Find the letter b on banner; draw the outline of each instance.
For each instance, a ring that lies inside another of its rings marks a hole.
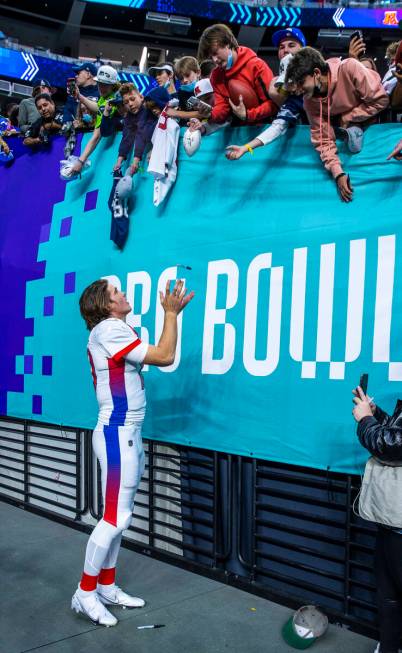
[[[235,306],[238,296],[239,269],[232,259],[225,259],[208,263],[208,275],[205,308],[203,341],[202,364],[202,374],[224,374],[231,368],[234,358],[236,333],[234,325],[226,322],[226,312]],[[221,358],[214,358],[213,354],[215,330],[215,325],[224,325],[223,353]],[[227,292],[224,308],[216,308],[218,281],[220,276],[227,276]]]

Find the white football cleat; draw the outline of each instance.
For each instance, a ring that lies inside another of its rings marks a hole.
[[[77,614],[81,613],[88,617],[94,625],[99,624],[108,627],[115,626],[118,622],[117,618],[108,611],[100,600],[96,592],[91,593],[86,597],[82,597],[77,590],[72,598],[71,607]]]
[[[104,585],[101,590],[98,585],[97,593],[101,602],[106,605],[115,605],[123,607],[123,609],[127,608],[131,609],[144,607],[145,601],[141,598],[132,596],[124,592],[121,588],[114,584],[110,590],[106,590]]]

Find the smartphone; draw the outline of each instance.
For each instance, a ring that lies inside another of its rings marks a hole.
[[[188,97],[187,103],[188,107],[192,109],[197,109],[200,103],[200,101],[197,97],[193,96],[192,95],[189,99]]]
[[[67,88],[70,95],[74,95],[75,93],[76,85],[76,81],[75,77],[72,77],[67,79]]]
[[[360,377],[359,385],[365,395],[367,394],[368,384],[368,373],[363,373]]]
[[[209,111],[212,111],[212,106],[196,97],[190,97],[187,101],[187,105],[192,109],[205,109]]]
[[[351,41],[355,38],[357,38],[363,40],[363,32],[360,30],[354,30],[350,37],[350,41]]]
[[[123,104],[123,99],[120,93],[117,91],[111,99],[109,99],[109,103],[113,106],[117,107]]]
[[[200,99],[198,107],[202,109],[206,109],[210,111],[212,111],[212,106],[205,102],[201,100]]]

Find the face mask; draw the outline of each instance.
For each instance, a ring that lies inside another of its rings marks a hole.
[[[170,85],[171,82],[170,79],[163,85],[163,88],[168,89]]]
[[[226,66],[226,70],[228,70],[232,68],[233,64],[233,54],[231,50],[230,49],[229,53]]]
[[[186,84],[182,84],[180,85],[180,89],[184,91],[188,91],[190,92],[194,90],[196,85],[196,80],[193,80],[195,81]]]
[[[89,114],[86,113],[82,115],[82,119],[84,123],[91,123],[92,121],[92,116]]]

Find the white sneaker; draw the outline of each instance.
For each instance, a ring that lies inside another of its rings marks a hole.
[[[71,605],[71,609],[75,610],[76,614],[81,613],[89,617],[92,623],[102,625],[108,627],[116,625],[118,622],[117,618],[108,611],[100,600],[96,592],[91,593],[86,597],[82,597],[77,590],[72,598]]]
[[[145,605],[145,601],[138,597],[131,596],[123,591],[119,586],[113,585],[110,590],[106,590],[104,585],[101,589],[98,585],[97,593],[101,602],[106,605],[116,605],[124,607],[122,608],[140,608]]]

